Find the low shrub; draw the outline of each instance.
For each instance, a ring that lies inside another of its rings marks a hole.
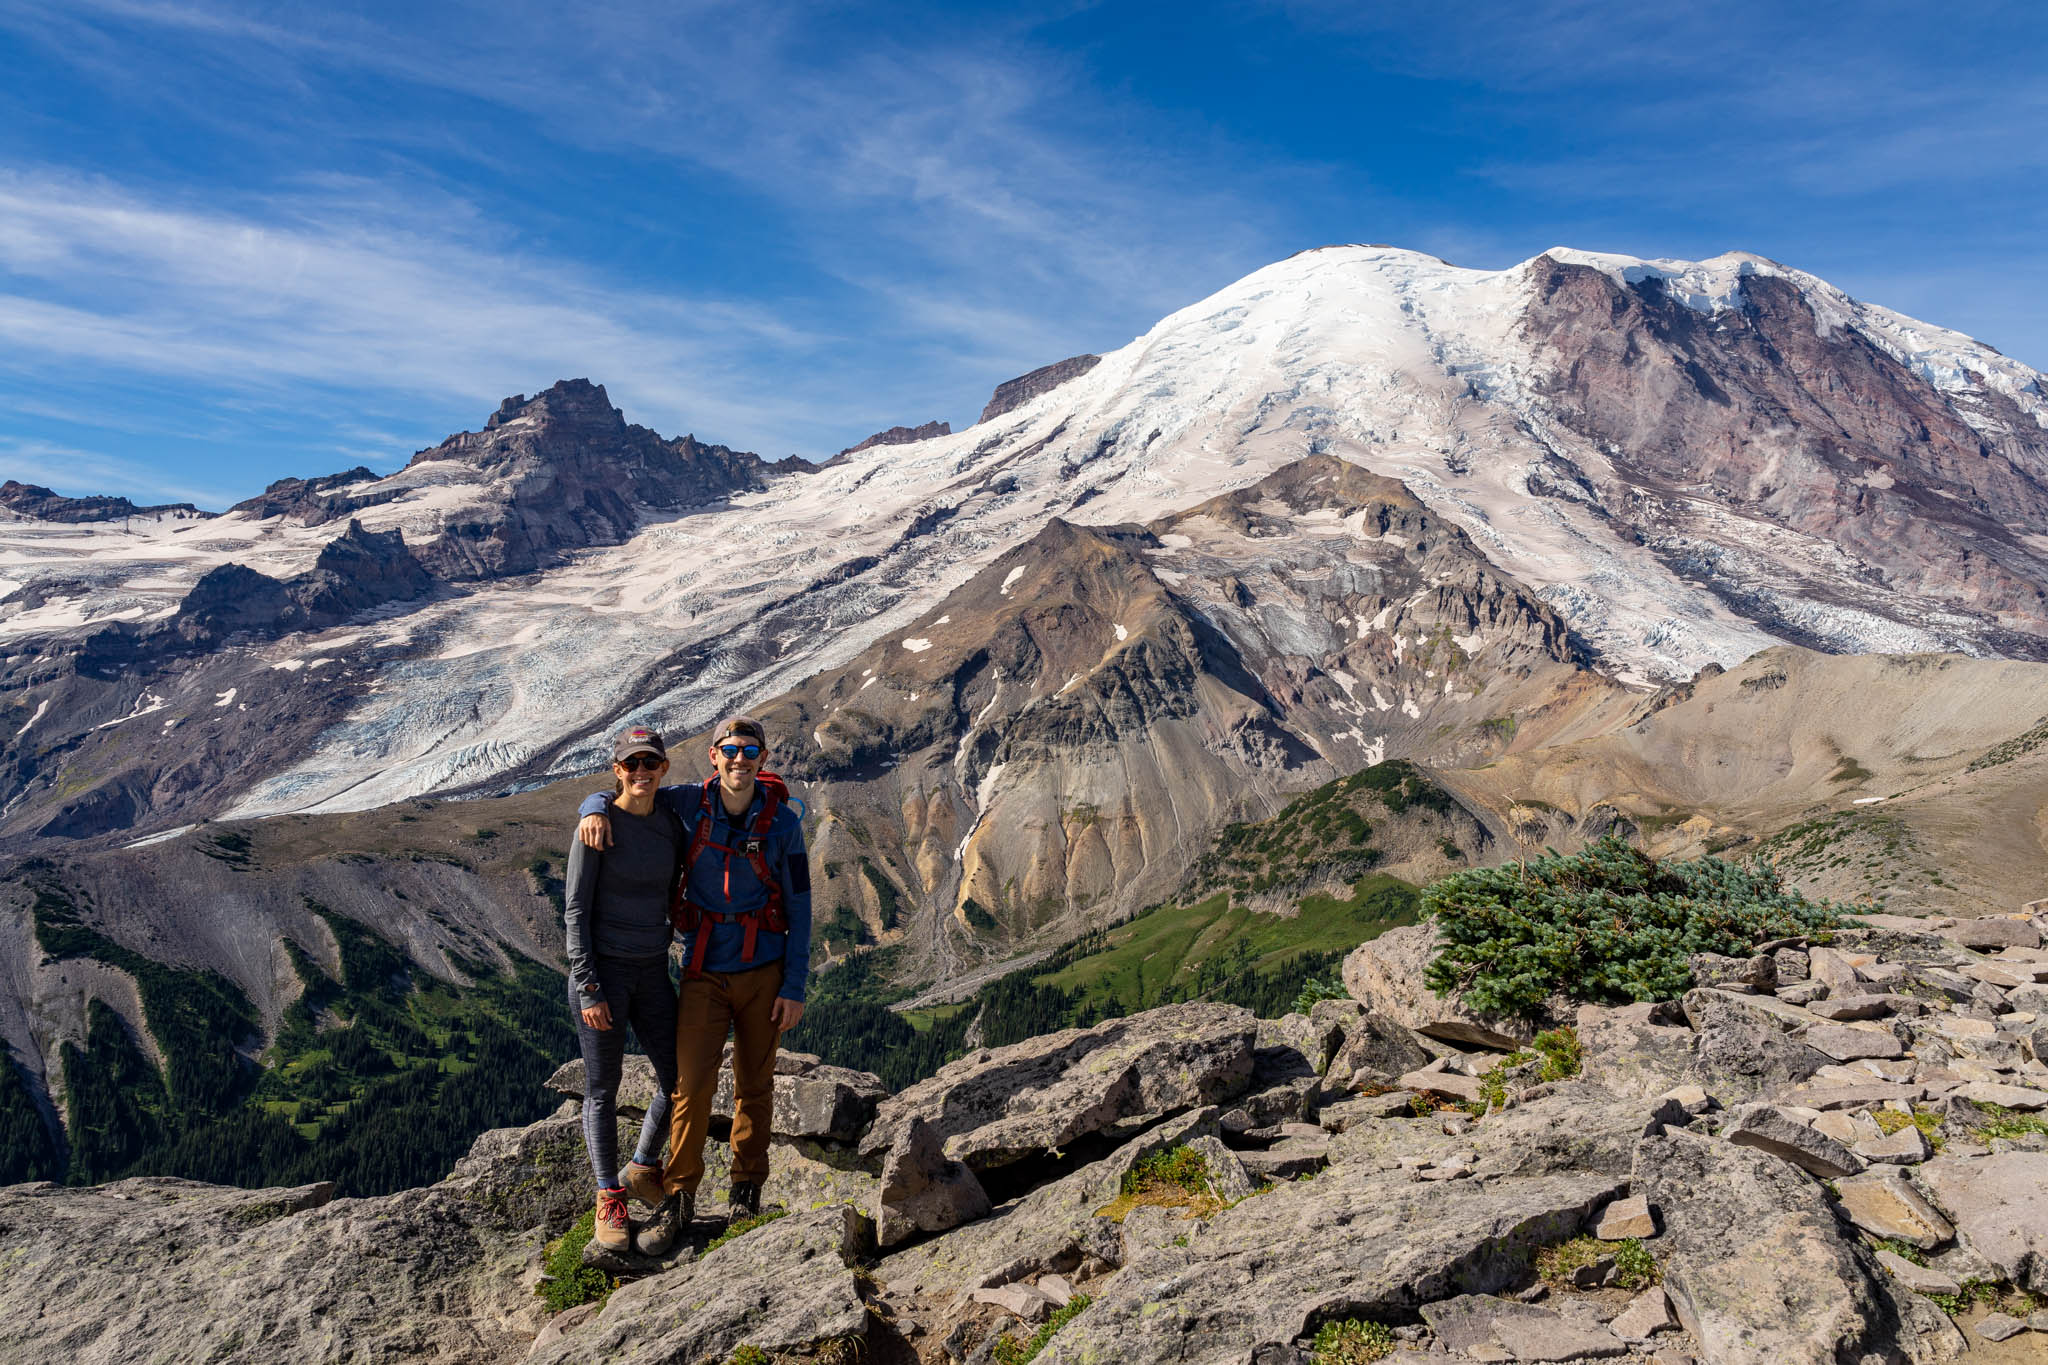
[[[1312,1360],[1315,1365],[1368,1365],[1389,1356],[1394,1350],[1394,1338],[1388,1326],[1371,1320],[1347,1319],[1325,1322],[1319,1327],[1312,1341]]]
[[[1315,1004],[1325,1000],[1341,1000],[1349,997],[1341,982],[1328,982],[1312,976],[1304,982],[1292,1005],[1292,1012],[1306,1014],[1310,1012]]]
[[[708,1243],[705,1249],[706,1254],[751,1231],[786,1216],[789,1210],[779,1207],[773,1207],[758,1214],[730,1223],[726,1229]]]
[[[1661,1282],[1661,1270],[1654,1258],[1637,1238],[1607,1243],[1586,1234],[1536,1250],[1534,1265],[1538,1277],[1553,1288],[1572,1287],[1574,1272],[1597,1264],[1604,1258],[1611,1257],[1615,1267],[1614,1283],[1625,1289],[1639,1290]]]
[[[1192,1216],[1206,1217],[1222,1210],[1227,1204],[1213,1191],[1207,1159],[1191,1147],[1184,1145],[1143,1155],[1121,1179],[1119,1196],[1097,1214],[1121,1222],[1131,1209],[1143,1205],[1189,1209]]]
[[[544,1275],[535,1290],[553,1314],[581,1304],[604,1300],[614,1284],[602,1271],[582,1264],[582,1253],[594,1234],[595,1209],[588,1211],[560,1238],[549,1244],[545,1254]]]
[[[1436,881],[1424,893],[1424,915],[1435,922],[1443,946],[1425,972],[1425,981],[1439,996],[1461,991],[1466,1004],[1480,1011],[1531,1015],[1553,994],[1599,1003],[1674,999],[1691,985],[1689,957],[1704,952],[1738,956],[1767,939],[1815,934],[1843,923],[1844,909],[1829,902],[1812,902],[1784,887],[1775,870],[1712,858],[1660,862],[1612,835],[1572,855],[1552,853],[1526,863],[1462,870]]]
[[[1028,1365],[1059,1330],[1088,1307],[1091,1301],[1089,1296],[1077,1295],[1066,1305],[1056,1310],[1051,1316],[1028,1340],[1021,1340],[1007,1334],[997,1340],[993,1349],[993,1356],[998,1365]]]

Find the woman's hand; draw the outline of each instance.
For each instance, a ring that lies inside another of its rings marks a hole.
[[[778,996],[771,1004],[771,1021],[779,1031],[793,1030],[801,1020],[805,1009],[804,1002],[792,1000]]]
[[[609,1031],[613,1025],[608,1002],[600,1001],[581,1009],[581,1017],[586,1025],[597,1031]]]
[[[600,813],[582,817],[577,827],[577,835],[585,846],[594,850],[603,850],[610,847],[612,843],[608,818]]]

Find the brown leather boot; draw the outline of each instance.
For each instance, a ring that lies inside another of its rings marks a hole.
[[[666,1198],[662,1183],[662,1172],[660,1168],[633,1161],[626,1164],[621,1174],[621,1183],[629,1196],[650,1207],[659,1207]]]
[[[596,1212],[593,1240],[608,1251],[623,1252],[631,1251],[631,1228],[624,1191],[600,1190],[597,1195]]]

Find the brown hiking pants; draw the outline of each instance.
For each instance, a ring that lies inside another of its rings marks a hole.
[[[734,1114],[731,1132],[733,1182],[763,1182],[768,1176],[774,1076],[779,1036],[770,1014],[783,980],[783,964],[779,961],[739,973],[708,973],[682,981],[676,1030],[677,1074],[668,1158],[663,1179],[665,1193],[695,1193],[704,1173],[703,1154],[728,1028],[733,1035]]]

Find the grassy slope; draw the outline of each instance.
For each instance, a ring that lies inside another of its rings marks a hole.
[[[1302,899],[1294,916],[1264,913],[1232,905],[1222,893],[1190,906],[1162,907],[1107,932],[1105,948],[1057,971],[1035,978],[1038,983],[1076,992],[1086,1001],[1099,1004],[1113,997],[1131,1008],[1143,1008],[1174,996],[1209,971],[1272,973],[1305,956],[1345,952],[1393,926],[1415,922],[1415,891],[1405,883],[1381,874],[1362,878],[1345,901],[1317,894]]]

